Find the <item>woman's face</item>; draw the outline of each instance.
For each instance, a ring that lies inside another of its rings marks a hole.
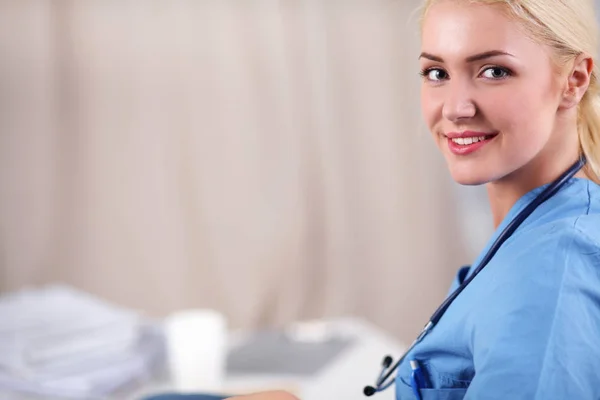
[[[509,19],[498,6],[465,4],[446,0],[433,5],[429,10],[423,25],[420,65],[423,73],[422,94],[422,111],[427,124],[446,160],[453,178],[461,184],[480,184],[503,179],[523,167],[540,153],[549,141],[556,126],[557,114],[564,89],[552,63],[546,48],[532,41],[514,20]]]

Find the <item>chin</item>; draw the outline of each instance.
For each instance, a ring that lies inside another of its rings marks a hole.
[[[454,181],[461,185],[470,186],[484,185],[492,180],[486,175],[476,172],[472,170],[457,170],[451,168],[450,173]]]
[[[489,182],[488,180],[481,179],[473,177],[464,177],[456,178],[455,176],[454,180],[459,184],[466,186],[474,186],[483,185]]]

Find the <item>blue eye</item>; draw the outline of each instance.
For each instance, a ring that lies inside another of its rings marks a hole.
[[[510,71],[508,69],[500,67],[489,67],[484,70],[481,75],[486,78],[494,80],[503,79],[511,75]]]
[[[421,71],[420,75],[424,77],[426,79],[433,82],[436,82],[444,80],[448,78],[448,74],[443,70],[438,68],[431,68]]]

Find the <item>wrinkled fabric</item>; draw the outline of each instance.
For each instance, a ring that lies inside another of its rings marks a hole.
[[[587,179],[573,178],[555,195],[537,208],[504,244],[489,263],[455,300],[435,328],[409,354],[399,368],[396,379],[396,399],[401,400],[415,398],[410,386],[410,359],[418,360],[426,376],[429,388],[421,390],[422,399],[476,399],[529,400],[600,399],[600,187]],[[502,230],[545,187],[540,187],[523,196],[512,208],[473,265],[477,265]],[[451,292],[473,271],[462,268],[452,286]]]

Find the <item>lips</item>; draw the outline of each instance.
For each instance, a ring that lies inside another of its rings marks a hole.
[[[452,153],[456,155],[467,155],[479,150],[490,142],[497,136],[496,132],[463,131],[465,132],[450,132],[445,135],[447,139],[449,148]]]

